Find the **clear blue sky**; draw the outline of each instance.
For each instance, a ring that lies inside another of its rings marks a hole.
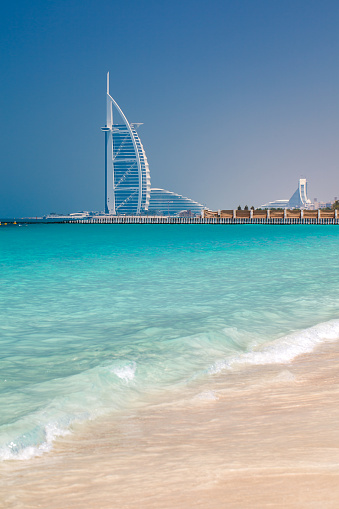
[[[100,128],[105,123],[105,80],[107,71],[111,72],[111,92],[131,122],[145,122],[138,130],[149,160],[152,185],[181,193],[216,209],[248,204],[257,206],[266,201],[291,197],[300,176],[308,179],[310,197],[327,200],[339,195],[339,29],[339,2],[327,0],[170,0],[100,0],[19,0],[15,2],[2,2],[0,9],[1,89],[0,100],[1,188],[0,217],[17,216],[81,210],[104,210],[104,140]]]

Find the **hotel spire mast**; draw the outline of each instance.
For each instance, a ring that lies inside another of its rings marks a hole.
[[[113,100],[109,92],[109,72],[107,72],[107,91],[106,98],[107,102],[106,117],[106,126],[100,129],[105,132],[105,213],[116,215],[115,206],[114,183],[114,173],[113,150]]]

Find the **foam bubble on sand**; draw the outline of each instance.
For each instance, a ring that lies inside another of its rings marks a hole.
[[[339,339],[339,320],[332,320],[301,331],[293,333],[278,339],[260,348],[260,349],[234,356],[226,360],[220,360],[213,364],[209,370],[210,374],[218,373],[226,369],[230,369],[234,366],[249,365],[281,364],[288,363],[300,355],[311,352],[321,343],[335,341]]]
[[[282,370],[273,380],[273,382],[293,382],[297,379],[296,378],[294,374],[287,370]]]
[[[200,393],[194,397],[194,400],[201,400],[210,401],[214,401],[219,399],[218,397],[213,390],[208,390]]]

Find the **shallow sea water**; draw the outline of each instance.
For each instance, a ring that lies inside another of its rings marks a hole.
[[[101,493],[100,507],[109,507],[111,489],[120,507],[151,507],[192,507],[191,495],[200,492],[201,507],[220,507],[220,501],[212,505],[211,489],[217,499],[224,496],[222,488],[229,484],[229,497],[234,475],[240,491],[232,494],[236,508],[238,494],[247,494],[239,472],[256,472],[264,477],[281,471],[306,476],[310,469],[327,468],[325,485],[331,474],[337,479],[336,411],[337,381],[339,322],[339,231],[335,226],[193,225],[36,225],[0,229],[1,318],[0,441],[1,472],[7,476],[5,507],[39,507],[40,499],[53,497],[57,508],[66,500],[69,507],[94,507]]]

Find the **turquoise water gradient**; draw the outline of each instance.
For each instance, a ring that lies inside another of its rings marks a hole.
[[[301,330],[322,322],[339,318],[339,228],[335,226],[199,225],[32,225],[0,228],[0,344],[1,348],[0,375],[0,458],[27,457],[48,449],[54,437],[68,429],[72,422],[93,418],[106,412],[119,412],[132,409],[148,400],[153,393],[158,396],[172,388],[184,387],[193,379],[208,377],[215,363],[241,352],[251,352],[253,348],[297,330]]]

